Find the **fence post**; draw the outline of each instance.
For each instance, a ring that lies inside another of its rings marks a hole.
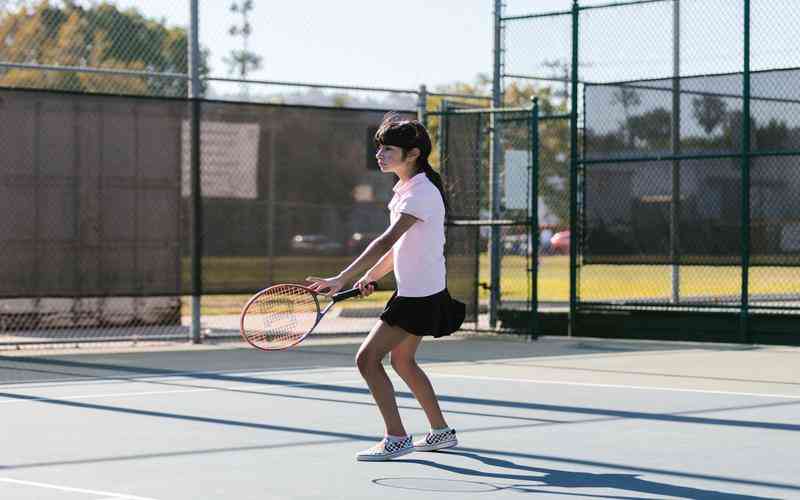
[[[579,53],[579,23],[580,9],[578,0],[573,0],[572,13],[572,49],[570,133],[570,206],[569,212],[570,216],[570,257],[569,261],[570,273],[569,306],[568,336],[573,336],[576,332],[577,290],[577,255],[578,227],[577,223],[578,213],[578,177],[577,173],[578,167],[578,75]]]
[[[741,148],[742,152],[741,165],[742,171],[741,212],[741,224],[742,280],[740,322],[739,320],[740,337],[743,342],[751,342],[749,327],[749,278],[750,256],[750,180],[751,122],[750,118],[751,112],[750,63],[750,42],[751,28],[750,19],[751,13],[750,0],[744,0],[744,52],[743,99]]]
[[[681,160],[672,160],[672,192],[670,208],[670,258],[672,266],[671,271],[671,301],[674,305],[680,302],[680,230],[681,176]],[[671,132],[672,154],[676,156],[681,155],[681,90],[680,67],[680,0],[673,0],[673,74],[672,123]]]
[[[491,215],[491,220],[499,219],[500,206],[499,171],[501,163],[502,148],[499,121],[495,112],[490,114],[490,177],[489,195]],[[490,262],[490,288],[489,321],[491,328],[495,328],[497,323],[497,314],[500,298],[500,270],[501,266],[500,245],[500,227],[492,224],[491,231],[489,254]],[[494,49],[492,99],[492,108],[502,108],[502,50],[502,18],[503,0],[494,0],[493,19],[493,39]]]
[[[439,139],[439,161],[441,174],[446,180],[447,170],[446,154],[447,138],[447,132],[446,121],[448,117],[447,113],[449,109],[449,101],[442,99],[439,106],[438,141]]]
[[[190,0],[190,22],[188,46],[188,52],[189,90],[189,98],[197,98],[201,96],[200,77],[199,73],[201,61],[199,42],[199,17],[198,0]]]
[[[537,336],[539,332],[538,299],[538,277],[540,236],[538,207],[539,191],[539,104],[538,98],[533,96],[529,130],[530,136],[531,158],[530,189],[530,225],[529,229],[530,241],[530,256],[531,261],[530,274],[531,299],[530,330],[531,337]]]
[[[191,159],[190,167],[192,238],[191,245],[191,281],[192,303],[191,334],[191,341],[197,344],[202,343],[201,326],[202,272],[202,239],[203,235],[201,177],[200,164],[200,122],[201,104],[199,99],[201,94],[200,89],[199,71],[200,61],[198,13],[198,0],[190,0],[190,29],[188,62],[188,68],[190,75],[189,87],[190,111],[191,147],[190,151]]]
[[[423,126],[427,127],[427,88],[423,83],[419,88],[417,108],[418,120]]]
[[[440,174],[441,174],[445,187],[446,192],[450,181],[448,177],[447,166],[447,156],[448,126],[447,120],[448,120],[449,103],[446,99],[442,99],[439,105],[438,126],[438,139],[439,161]]]

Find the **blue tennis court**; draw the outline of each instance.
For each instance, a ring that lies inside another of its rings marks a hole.
[[[422,343],[419,360],[433,381],[450,424],[459,431],[460,446],[440,453],[415,453],[384,463],[356,462],[354,453],[375,443],[383,434],[382,423],[366,386],[352,362],[358,344],[350,339],[313,339],[295,350],[268,354],[233,346],[0,357],[4,451],[0,467],[0,497],[12,499],[146,499],[150,500],[344,498],[518,498],[520,493],[534,493],[543,498],[800,498],[800,378],[794,368],[799,351],[794,348],[544,338],[534,342],[464,335],[448,340]],[[406,427],[417,436],[428,430],[424,414],[408,390],[389,367]]]

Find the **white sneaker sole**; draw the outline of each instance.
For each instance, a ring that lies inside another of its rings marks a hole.
[[[370,455],[356,455],[357,461],[388,461],[401,456],[411,453],[415,451],[415,447],[410,447],[407,449],[401,450],[390,454]]]
[[[450,448],[458,445],[457,439],[453,440],[441,443],[434,444],[421,446],[414,446],[414,451],[435,451]]]

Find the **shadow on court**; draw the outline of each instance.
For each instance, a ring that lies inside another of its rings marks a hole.
[[[786,465],[771,461],[774,450],[800,436],[796,415],[800,399],[773,394],[770,399],[751,399],[757,394],[725,392],[713,397],[694,390],[645,399],[637,387],[630,398],[628,386],[609,384],[602,394],[581,385],[513,385],[514,381],[527,382],[525,370],[548,356],[576,355],[555,360],[559,364],[598,372],[631,373],[630,383],[636,383],[636,373],[662,371],[643,355],[654,352],[666,364],[656,345],[586,349],[580,341],[532,343],[451,340],[426,344],[420,362],[458,361],[454,364],[431,365],[430,371],[448,415],[461,415],[458,431],[470,446],[433,454],[414,454],[387,465],[356,465],[350,454],[379,437],[360,423],[363,418],[377,419],[375,404],[352,362],[358,343],[305,346],[297,350],[271,354],[244,349],[202,349],[170,352],[90,353],[80,355],[0,356],[0,378],[10,384],[0,390],[1,411],[6,410],[10,428],[23,429],[31,416],[49,416],[32,422],[62,425],[64,429],[84,428],[89,437],[97,425],[101,436],[119,421],[138,430],[141,436],[159,436],[152,445],[96,442],[77,448],[66,437],[54,454],[44,444],[41,451],[27,452],[29,443],[39,440],[39,428],[28,427],[31,436],[14,436],[19,454],[8,454],[0,463],[0,474],[36,476],[51,470],[68,474],[99,469],[123,475],[130,465],[180,473],[187,464],[210,471],[229,460],[236,460],[248,474],[260,471],[262,460],[277,460],[282,491],[291,492],[292,470],[310,462],[339,480],[339,487],[360,491],[351,498],[374,498],[390,488],[427,492],[470,493],[489,493],[486,498],[517,493],[583,498],[772,498],[800,497],[800,491]],[[491,365],[502,365],[504,370],[520,367],[521,378],[477,383],[457,381],[459,369],[468,380],[478,369],[497,370]],[[612,433],[652,427],[664,432],[652,434],[652,447],[616,445]],[[421,422],[421,409],[404,384],[394,378],[400,408]],[[672,373],[679,377],[726,380],[738,373],[677,369]],[[734,451],[729,468],[711,464],[697,450],[723,454]],[[690,367],[705,359],[702,350],[739,350],[683,346]],[[531,446],[518,437],[527,431],[555,454],[530,453]],[[782,371],[767,371],[763,377],[789,384],[798,384]],[[148,399],[148,394],[205,393],[197,397]],[[746,437],[741,449],[759,450],[755,456],[738,455],[738,437]],[[592,424],[619,421],[621,428],[600,425],[593,443]],[[313,418],[294,418],[306,401]],[[674,436],[683,436],[670,457],[664,457]],[[741,356],[722,353],[722,363],[741,362]],[[774,357],[759,354],[761,363],[775,363]],[[127,398],[123,400],[91,401],[104,396]],[[166,446],[174,432],[178,437],[175,445]],[[94,380],[112,382],[85,387]],[[264,407],[276,411],[265,418]]]
[[[98,373],[107,373],[106,378],[128,381],[132,380],[164,386],[172,386],[253,394],[275,397],[374,406],[371,401],[359,402],[316,396],[275,393],[252,389],[230,388],[198,384],[203,381],[247,384],[255,386],[294,387],[336,394],[353,394],[370,396],[368,388],[321,383],[307,383],[289,379],[256,377],[232,374],[203,372],[189,373],[169,369],[41,357],[22,359],[22,364],[43,367],[39,371],[51,374],[69,375],[74,377],[95,378]],[[739,407],[727,407],[676,413],[662,413],[550,404],[464,396],[440,393],[439,402],[487,407],[494,409],[526,410],[588,416],[593,419],[575,421],[521,417],[522,420],[532,420],[541,424],[556,425],[619,419],[624,419],[774,430],[795,432],[800,431],[800,424],[691,416],[695,414],[743,409],[799,405],[800,401],[785,401]],[[123,412],[129,411],[123,408],[0,392],[0,397],[34,400],[38,402]],[[473,412],[448,409],[448,413],[509,418],[521,418],[492,412]],[[140,379],[148,376],[152,377],[179,376],[193,381],[192,383],[172,381]],[[414,394],[407,391],[396,391],[398,403],[415,400]],[[17,358],[7,358],[4,362],[10,361],[8,369],[13,369]],[[155,416],[191,419],[191,417],[160,414]]]
[[[403,462],[413,463],[463,476],[478,478],[483,481],[467,481],[472,486],[486,487],[486,492],[492,491],[509,490],[524,493],[535,493],[556,494],[556,492],[541,488],[566,488],[574,491],[566,493],[559,491],[558,495],[592,498],[621,498],[628,499],[651,498],[647,497],[589,494],[578,492],[582,488],[602,488],[620,490],[629,493],[636,493],[690,499],[756,499],[779,498],[746,495],[677,485],[641,479],[640,474],[579,472],[523,465],[508,460],[491,457],[481,453],[464,451],[443,451],[438,454],[458,456],[479,462],[485,465],[514,472],[493,472],[467,467],[444,464],[422,459],[410,459]],[[453,491],[449,487],[464,492],[463,485],[453,484],[456,480],[433,480],[426,478],[380,478],[372,481],[383,486],[404,489],[424,489],[428,491]],[[766,486],[800,492],[800,488],[789,485],[738,480],[704,475],[668,473],[672,475],[757,486]],[[440,481],[442,489],[422,488],[413,485],[419,481],[433,485]],[[507,485],[499,485],[483,480],[500,480],[521,481],[517,484]],[[540,459],[541,457],[529,455],[529,459]],[[652,474],[665,472],[649,470]],[[517,452],[516,456],[526,456]]]
[[[10,384],[86,380],[97,378],[125,380],[132,377],[166,376],[189,372],[204,376],[216,371],[244,373],[251,371],[273,371],[312,368],[349,368],[355,365],[355,355],[359,345],[357,340],[331,345],[316,345],[309,343],[286,351],[266,353],[247,348],[211,349],[113,353],[85,353],[39,356],[32,351],[30,356],[16,354],[6,355],[0,354],[0,384]],[[484,362],[501,362],[535,368],[531,361],[514,361],[520,358],[543,358],[572,355],[588,355],[639,356],[661,351],[710,350],[744,350],[753,348],[746,346],[686,346],[674,343],[663,343],[588,342],[572,340],[553,340],[529,343],[521,341],[473,339],[474,338],[424,342],[416,358],[422,363],[449,362],[479,363]]]

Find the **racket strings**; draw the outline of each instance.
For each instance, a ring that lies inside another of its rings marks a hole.
[[[309,332],[316,322],[318,310],[318,305],[313,295],[301,287],[289,285],[271,287],[252,302],[246,316],[245,333],[250,341],[268,349],[277,349],[290,346],[298,341]]]

